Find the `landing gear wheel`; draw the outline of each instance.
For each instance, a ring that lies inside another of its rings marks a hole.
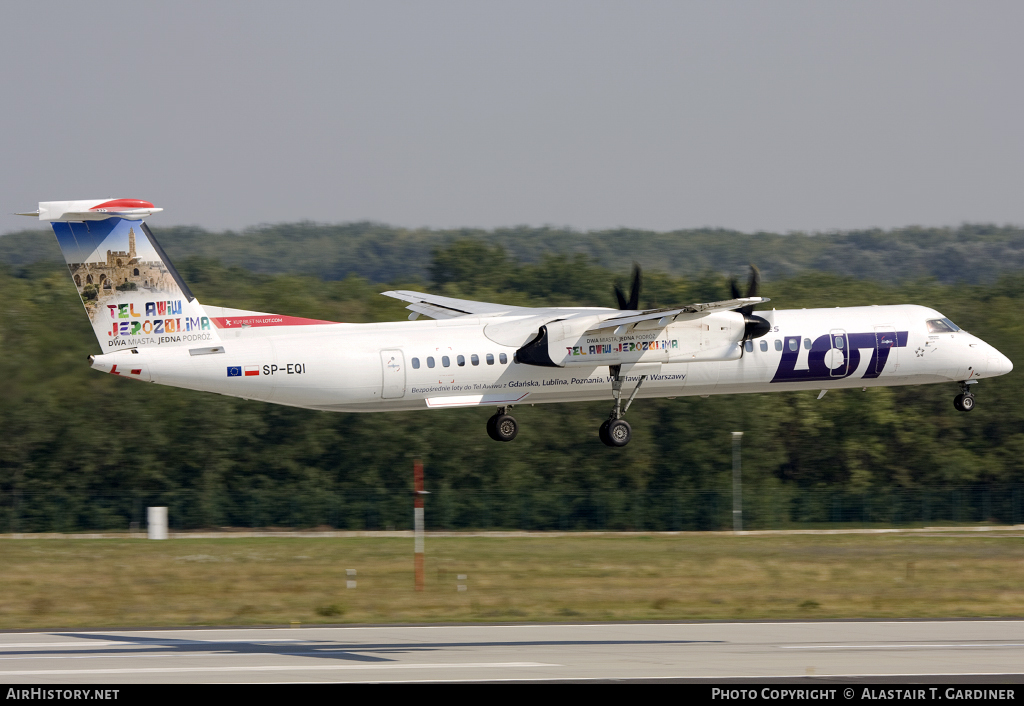
[[[515,419],[509,415],[495,415],[488,420],[488,432],[491,437],[497,441],[508,442],[513,440],[516,436],[518,432],[518,425]]]
[[[611,420],[605,420],[599,428],[599,437],[602,442],[603,443],[608,446],[613,446],[608,436],[608,427]]]
[[[601,427],[602,437],[602,441],[607,445],[613,447],[622,447],[628,444],[631,437],[631,427],[625,420],[620,419],[606,421]]]
[[[974,394],[959,394],[954,399],[954,406],[958,411],[969,412],[974,408],[975,405]]]

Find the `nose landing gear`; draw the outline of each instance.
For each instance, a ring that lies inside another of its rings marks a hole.
[[[506,413],[512,407],[499,407],[496,413],[487,420],[487,432],[490,438],[496,441],[507,442],[512,441],[516,436],[518,432],[518,425],[515,419]]]
[[[955,409],[962,412],[969,412],[974,409],[975,403],[974,394],[970,392],[970,386],[966,383],[961,381],[960,385],[961,393],[954,398],[953,404]]]
[[[602,423],[599,429],[599,437],[604,444],[611,447],[623,447],[629,443],[631,436],[631,426],[622,418],[625,414],[647,376],[641,375],[636,386],[631,393],[625,405],[621,406],[621,392],[624,379],[620,374],[621,370],[620,366],[610,366],[610,371],[612,375],[612,389],[615,403],[608,420]]]
[[[599,427],[599,436],[602,442],[608,446],[613,447],[622,447],[629,443],[631,436],[631,426],[623,419],[608,419]]]

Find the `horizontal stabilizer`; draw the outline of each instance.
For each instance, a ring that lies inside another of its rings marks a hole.
[[[155,213],[161,212],[163,208],[156,208],[151,202],[135,199],[95,199],[90,200],[40,202],[38,212],[22,213],[18,215],[38,216],[39,220],[50,222],[62,221],[67,222],[96,221],[111,218],[120,218],[130,220],[141,220]]]

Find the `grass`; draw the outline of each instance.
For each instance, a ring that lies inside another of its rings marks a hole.
[[[292,538],[178,539],[158,543],[141,539],[0,539],[0,629],[98,627],[462,621],[704,619],[903,618],[930,617],[1024,616],[1024,540],[1019,533],[987,533],[970,536],[870,535],[730,536],[456,537],[427,539],[426,591],[413,591],[412,540],[399,538]],[[356,589],[345,588],[354,577]]]

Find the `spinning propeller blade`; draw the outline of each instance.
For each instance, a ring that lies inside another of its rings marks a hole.
[[[745,323],[744,342],[763,336],[770,331],[771,325],[766,319],[753,315],[754,305],[750,304],[735,310],[744,316]],[[750,268],[751,272],[748,283],[746,297],[755,297],[759,296],[760,278],[760,273],[757,267],[751,264]],[[740,293],[735,278],[731,278],[730,283],[731,291],[733,298],[740,298]]]
[[[640,294],[642,283],[642,274],[640,266],[634,262],[632,273],[632,279],[629,298],[628,301],[621,289],[616,285],[614,289],[618,304],[619,310],[628,310],[633,311],[638,310]]]

